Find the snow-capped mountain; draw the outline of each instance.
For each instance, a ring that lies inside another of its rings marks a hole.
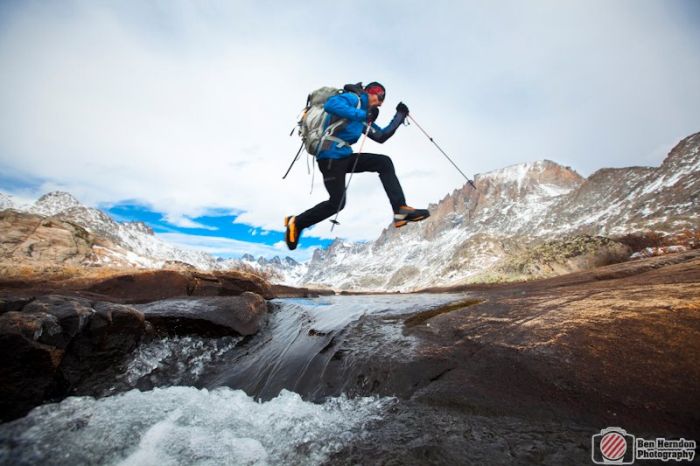
[[[300,284],[303,277],[306,273],[308,265],[307,263],[300,263],[288,256],[281,258],[275,255],[272,259],[267,259],[261,256],[256,259],[252,254],[244,254],[240,259],[235,260],[237,265],[254,270],[267,277],[274,283],[287,284]],[[223,263],[232,260],[222,260]]]
[[[46,216],[53,216],[77,207],[82,207],[79,201],[69,193],[59,191],[55,191],[42,196],[32,205],[27,210],[31,213]]]
[[[246,268],[268,277],[278,283],[297,283],[306,270],[306,265],[300,264],[290,257],[266,259],[262,257],[257,259],[248,254],[239,259],[220,259],[200,251],[180,249],[159,239],[148,225],[142,222],[118,222],[100,210],[84,206],[69,193],[56,191],[43,195],[32,204],[23,205],[7,194],[0,193],[0,210],[11,209],[47,217],[51,217],[78,225],[94,235],[107,241],[93,247],[94,251],[93,263],[101,265],[111,265],[156,268],[177,264],[188,264],[202,270],[218,270]]]
[[[158,268],[170,262],[181,262],[189,264],[201,269],[215,269],[217,263],[215,258],[203,252],[190,250],[184,250],[164,242],[156,237],[150,227],[140,222],[117,222],[99,209],[84,206],[69,193],[61,192],[53,192],[41,196],[33,205],[29,207],[28,212],[46,216],[50,216],[79,225],[95,235],[109,239],[121,249],[117,251],[111,250],[101,251],[100,260],[104,263],[125,263],[136,266]]]
[[[91,263],[157,268],[177,263],[190,264],[203,270],[245,268],[268,276],[273,282],[309,286],[320,285],[336,289],[398,291],[495,279],[504,261],[545,242],[577,235],[600,235],[613,237],[644,230],[668,234],[688,229],[700,232],[700,137],[699,132],[683,140],[672,150],[660,167],[636,167],[599,170],[586,179],[571,169],[548,160],[516,165],[479,175],[475,179],[476,191],[467,184],[429,207],[432,215],[425,221],[398,229],[388,226],[374,242],[352,243],[337,240],[326,250],[317,250],[308,263],[300,264],[288,257],[267,259],[246,255],[239,259],[217,259],[201,251],[183,250],[160,240],[147,225],[139,222],[117,222],[100,210],[84,206],[68,193],[57,192],[46,194],[32,204],[26,205],[0,192],[0,210],[11,209],[54,218],[77,225],[105,240],[93,246]]]
[[[503,259],[537,243],[574,235],[592,235],[617,236],[645,230],[667,233],[700,228],[700,132],[681,141],[658,168],[640,167],[600,170],[585,179],[569,168],[547,160],[517,165],[476,176],[476,190],[466,185],[447,196],[436,205],[429,206],[432,216],[428,220],[399,229],[387,227],[376,241],[365,243],[334,242],[326,251],[317,250],[302,281],[306,283],[332,286],[341,289],[376,290],[408,290],[437,285],[450,285],[475,280],[488,281],[496,267]]]

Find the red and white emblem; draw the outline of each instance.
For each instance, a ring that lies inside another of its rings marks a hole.
[[[620,433],[614,432],[610,432],[602,437],[600,444],[600,451],[607,460],[615,461],[623,457],[627,448],[627,443],[625,438]]]

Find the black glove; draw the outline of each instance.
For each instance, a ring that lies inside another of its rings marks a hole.
[[[379,115],[379,108],[377,107],[372,107],[367,110],[367,121],[370,123],[375,122]]]
[[[401,102],[397,105],[396,109],[397,113],[401,113],[405,115],[407,115],[409,114],[409,110],[407,106],[402,102]]]

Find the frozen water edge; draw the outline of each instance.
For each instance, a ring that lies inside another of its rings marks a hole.
[[[234,348],[241,341],[243,337],[224,337],[217,339],[212,339],[195,336],[173,336],[156,340],[140,346],[134,353],[125,373],[121,376],[131,387],[135,387],[139,380],[145,377],[150,377],[161,383],[172,385],[194,385],[212,362]]]
[[[59,403],[40,406],[21,419],[0,426],[0,464],[26,465],[31,464],[60,465],[90,464],[137,465],[151,464],[166,465],[203,465],[226,464],[256,465],[275,464],[318,464],[365,433],[369,424],[380,419],[384,410],[394,403],[394,398],[369,397],[349,399],[343,396],[329,399],[320,404],[303,401],[298,394],[284,390],[275,398],[263,403],[257,402],[242,391],[224,387],[210,390],[187,387],[168,387],[145,392],[135,390],[107,398],[71,397]]]

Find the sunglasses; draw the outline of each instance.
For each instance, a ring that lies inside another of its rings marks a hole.
[[[373,86],[369,88],[365,91],[369,94],[373,94],[377,96],[379,100],[383,102],[385,97],[385,93],[380,86]]]

